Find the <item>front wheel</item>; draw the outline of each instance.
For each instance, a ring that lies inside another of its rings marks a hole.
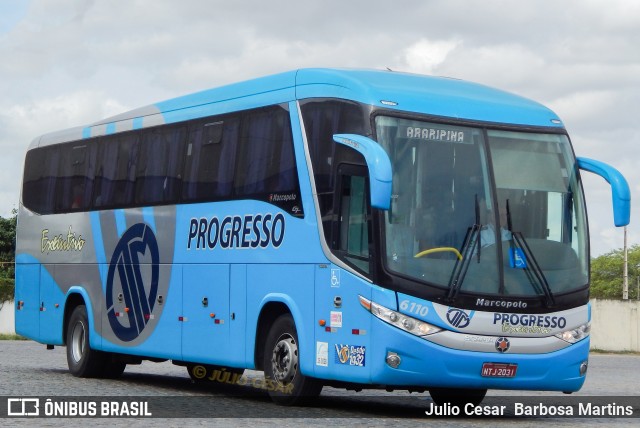
[[[293,319],[288,313],[277,318],[270,330],[266,341],[263,364],[265,376],[265,384],[270,396],[275,403],[282,405],[295,405],[302,404],[318,396],[322,389],[322,384],[317,380],[302,374],[300,370],[300,354],[297,333]]]

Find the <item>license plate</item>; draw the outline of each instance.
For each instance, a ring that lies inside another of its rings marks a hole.
[[[493,377],[510,378],[515,377],[517,369],[517,364],[497,363],[483,363],[481,374],[481,376],[486,377]]]

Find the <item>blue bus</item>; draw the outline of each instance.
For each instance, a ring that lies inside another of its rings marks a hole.
[[[245,369],[264,371],[266,388],[275,402],[291,406],[318,395],[324,385],[351,388],[382,388],[429,392],[435,402],[458,400],[480,403],[488,389],[578,391],[587,373],[590,323],[589,290],[589,240],[580,169],[603,176],[611,185],[615,225],[627,225],[631,193],[621,173],[598,161],[575,157],[564,124],[551,110],[521,97],[461,80],[372,70],[302,69],[208,90],[158,103],[85,126],[41,136],[32,142],[26,154],[18,221],[16,261],[16,332],[48,346],[66,345],[69,371],[78,377],[117,377],[131,363],[168,360],[187,367],[193,380],[238,380]]]

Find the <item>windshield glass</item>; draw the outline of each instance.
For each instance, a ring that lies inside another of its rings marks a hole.
[[[391,209],[385,213],[386,263],[389,269],[401,275],[443,288],[453,297],[457,292],[526,296],[546,296],[584,286],[587,282],[587,240],[582,195],[574,170],[575,161],[565,135],[497,131],[382,116],[377,116],[376,123],[378,140],[390,157],[394,174]]]

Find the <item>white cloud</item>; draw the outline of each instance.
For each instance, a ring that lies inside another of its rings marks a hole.
[[[587,90],[587,91],[571,93],[552,102],[549,106],[557,112],[563,112],[562,118],[566,121],[579,122],[600,121],[603,111],[609,111],[618,104],[619,94],[617,91],[609,90]]]
[[[467,46],[466,41],[463,49],[457,49],[450,56],[448,61],[440,67],[440,73],[486,84],[519,93],[523,92],[532,85],[536,87],[544,70],[548,65],[543,57],[525,45],[511,42],[505,42],[497,44],[480,46]],[[529,92],[528,96],[533,97],[536,95]]]
[[[437,72],[437,68],[442,65],[452,51],[462,43],[460,40],[437,40],[433,41],[425,39],[422,39],[405,49],[402,60],[406,65],[408,71],[423,74],[433,74]]]
[[[9,130],[13,129],[14,134],[29,132],[35,137],[40,129],[58,130],[90,123],[98,118],[110,116],[121,112],[126,108],[116,100],[111,99],[102,91],[79,91],[51,98],[46,98],[32,103],[16,104],[4,108],[6,113],[6,121],[11,124]]]

